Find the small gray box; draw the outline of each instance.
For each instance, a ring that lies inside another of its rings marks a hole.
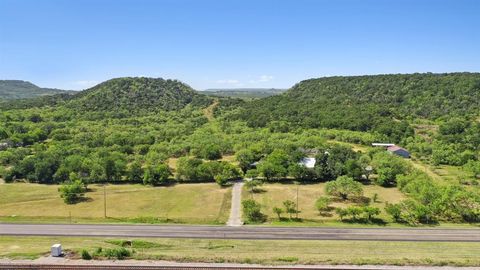
[[[51,256],[54,257],[61,257],[62,255],[62,248],[61,244],[55,244],[51,246]]]

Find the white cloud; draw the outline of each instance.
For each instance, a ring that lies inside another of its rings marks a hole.
[[[269,75],[261,75],[258,80],[258,82],[268,82],[273,80],[274,78],[273,76]]]
[[[233,79],[228,79],[224,80],[217,80],[216,83],[221,84],[238,84],[240,83],[239,80]]]
[[[252,79],[248,81],[251,84],[263,83],[272,81],[274,78],[274,76],[268,75],[262,75],[256,78],[257,79]]]

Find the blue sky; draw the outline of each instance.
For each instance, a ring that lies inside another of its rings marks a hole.
[[[0,0],[0,79],[20,79],[30,81],[41,86],[68,89],[83,89],[110,78],[126,76],[144,76],[180,79],[196,89],[247,87],[289,87],[301,80],[321,76],[427,72],[480,71],[480,1],[474,0],[293,0],[289,1],[257,0],[156,0],[89,0],[63,1],[41,0]]]

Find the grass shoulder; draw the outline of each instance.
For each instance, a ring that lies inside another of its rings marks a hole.
[[[480,248],[480,243],[422,242],[400,242],[354,241],[278,240],[223,240],[195,239],[147,239],[143,238],[133,239],[109,238],[110,239],[71,237],[1,237],[0,242],[0,257],[16,259],[33,259],[47,255],[51,243],[61,243],[71,259],[80,259],[84,250],[92,255],[94,259],[106,259],[124,249],[128,252],[122,252],[122,259],[151,260],[165,260],[181,262],[238,263],[251,263],[269,265],[313,264],[350,264],[363,265],[367,264],[380,265],[425,265],[480,266],[480,259],[478,255]]]

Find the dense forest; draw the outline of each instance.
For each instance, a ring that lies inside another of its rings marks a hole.
[[[57,95],[49,99],[41,98],[4,103],[0,115],[0,176],[6,181],[25,181],[43,183],[66,183],[64,190],[98,182],[121,182],[159,185],[174,182],[216,182],[223,186],[230,180],[245,177],[270,181],[297,180],[306,182],[333,181],[347,177],[353,181],[390,187],[395,185],[411,197],[402,204],[390,205],[390,210],[398,219],[408,223],[428,223],[435,219],[470,221],[480,221],[480,198],[477,189],[471,189],[480,173],[480,124],[479,120],[480,74],[455,73],[447,74],[384,75],[351,77],[332,77],[303,81],[283,94],[251,101],[232,98],[210,97],[197,92],[185,84],[174,80],[143,78],[125,78],[113,79],[73,95]],[[352,144],[368,146],[375,141],[396,143],[410,150],[413,157],[429,164],[445,164],[459,166],[471,175],[472,181],[439,186],[425,173],[417,170],[404,160],[377,148],[366,151],[353,151]],[[315,168],[307,168],[299,164],[304,157],[313,157],[316,161]],[[449,205],[457,205],[449,212],[442,212]],[[78,183],[74,187],[67,183]]]

